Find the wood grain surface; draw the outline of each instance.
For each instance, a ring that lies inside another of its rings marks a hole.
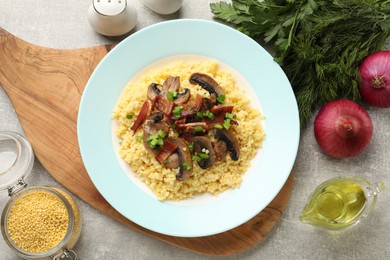
[[[133,229],[176,246],[199,253],[209,255],[232,255],[243,251],[262,241],[270,232],[281,216],[289,200],[293,184],[293,174],[291,174],[283,188],[277,196],[263,211],[247,222],[231,230],[211,236],[192,238],[173,237],[153,232],[135,224],[121,215],[106,202],[92,183],[84,167],[79,150],[76,127],[79,104],[83,90],[93,70],[103,57],[110,51],[113,46],[98,46],[84,49],[62,50],[39,47],[26,42],[14,36],[0,28],[0,84],[8,95],[15,109],[26,136],[31,143],[36,156],[48,172],[60,183],[74,194],[95,208],[127,226]]]

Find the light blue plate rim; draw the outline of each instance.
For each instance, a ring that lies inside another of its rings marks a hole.
[[[212,235],[232,229],[254,217],[272,201],[283,186],[289,175],[295,161],[299,143],[299,118],[296,100],[289,81],[280,67],[273,59],[271,55],[255,41],[231,27],[212,21],[193,19],[181,19],[163,22],[150,26],[135,33],[125,39],[109,52],[98,65],[92,74],[83,93],[80,103],[77,126],[78,137],[82,159],[90,178],[100,193],[119,213],[140,226],[162,234],[184,237],[196,237]],[[177,55],[200,55],[219,60],[238,71],[251,85],[259,100],[265,117],[265,125],[266,137],[261,152],[252,162],[250,177],[243,182],[241,186],[230,194],[206,204],[186,206],[163,202],[141,191],[129,178],[120,166],[112,143],[111,114],[118,98],[123,88],[133,76],[143,68],[160,59]]]

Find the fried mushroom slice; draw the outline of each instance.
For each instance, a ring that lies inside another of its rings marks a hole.
[[[167,141],[171,142],[177,145],[177,148],[175,153],[173,153],[170,157],[175,156],[172,158],[168,158],[168,162],[171,159],[170,165],[175,165],[173,166],[179,165],[179,172],[176,176],[176,179],[180,181],[184,181],[185,180],[192,175],[193,165],[190,150],[187,144],[183,139],[179,138],[167,138]],[[173,154],[177,153],[177,157]]]
[[[206,137],[202,136],[195,136],[191,138],[188,140],[194,143],[194,151],[200,159],[197,163],[202,169],[206,169],[210,167],[214,164],[215,160],[215,156],[214,149],[213,149],[211,141]],[[206,155],[209,157],[202,156],[206,158],[199,157],[199,154]]]
[[[223,92],[222,88],[219,85],[213,78],[206,74],[200,73],[193,73],[190,77],[189,82],[194,85],[198,85],[205,89],[206,90],[211,94],[215,94],[214,93],[218,96],[224,93]]]
[[[149,136],[157,134],[160,130],[167,136],[168,136],[170,129],[169,125],[163,121],[162,120],[165,116],[161,113],[157,113],[150,115],[145,121],[143,131],[143,142],[146,149],[154,154],[158,152],[159,148],[158,146],[154,148],[151,147],[148,140]]]
[[[240,154],[239,143],[236,137],[230,132],[225,129],[217,129],[216,133],[215,134],[215,138],[218,140],[224,141],[226,143],[229,154],[232,160],[237,161],[239,158]]]
[[[223,160],[226,156],[228,152],[228,150],[226,142],[222,140],[218,140],[214,146],[215,155],[217,160]]]

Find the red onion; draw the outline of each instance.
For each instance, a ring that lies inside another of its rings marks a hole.
[[[323,151],[327,154],[337,158],[353,157],[358,155],[364,151],[369,144],[371,140],[373,132],[373,127],[371,119],[366,110],[358,104],[349,100],[342,99],[330,102],[323,106],[316,116],[314,126],[314,132],[316,140]]]
[[[390,51],[386,50],[375,52],[366,57],[360,66],[359,69],[360,74],[362,83],[360,87],[360,91],[361,95],[366,102],[371,105],[378,107],[390,107]]]

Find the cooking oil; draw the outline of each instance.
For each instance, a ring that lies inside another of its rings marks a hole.
[[[341,229],[355,223],[363,217],[368,214],[369,210],[375,205],[377,192],[383,189],[383,183],[380,185],[373,185],[364,179],[350,177],[352,178],[338,178],[330,180],[320,185],[313,193],[310,197],[299,218],[302,222],[321,227],[334,230]],[[375,197],[368,200],[373,194]]]

